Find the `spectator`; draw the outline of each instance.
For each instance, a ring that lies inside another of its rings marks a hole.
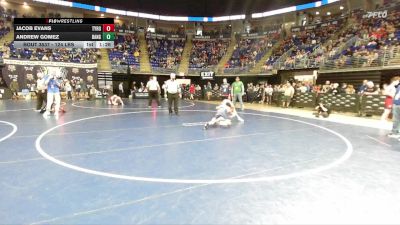
[[[295,91],[292,85],[288,82],[287,83],[285,86],[284,91],[284,96],[283,103],[282,107],[284,108],[288,108],[294,95]]]
[[[196,91],[196,88],[194,84],[192,83],[190,86],[189,91],[190,95],[189,99],[192,100],[194,100],[194,96]]]
[[[377,95],[379,94],[379,90],[376,87],[372,81],[368,81],[365,89],[364,90],[363,94],[366,95]]]
[[[347,94],[355,94],[356,90],[355,90],[353,85],[348,85],[345,92]]]
[[[7,86],[4,80],[3,81],[3,77],[0,76],[0,88],[6,88]]]
[[[14,100],[18,100],[19,98],[19,93],[18,95],[19,89],[19,85],[17,81],[17,79],[13,79],[11,83],[10,84],[10,89],[13,95],[12,99]]]
[[[364,80],[362,85],[360,86],[358,90],[358,94],[363,94],[365,90],[367,87],[368,80]]]

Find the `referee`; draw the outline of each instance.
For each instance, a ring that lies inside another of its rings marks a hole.
[[[153,100],[155,99],[159,108],[161,108],[160,102],[159,98],[161,97],[159,95],[161,90],[159,85],[157,81],[157,79],[154,75],[148,82],[146,86],[148,90],[149,94],[148,108],[149,107],[150,109]]]
[[[181,95],[181,91],[179,83],[176,80],[176,75],[175,73],[171,73],[170,78],[171,79],[166,82],[166,88],[168,100],[169,115],[172,115],[173,111],[172,110],[172,104],[174,104],[174,111],[176,115],[179,115],[178,109],[179,99]]]

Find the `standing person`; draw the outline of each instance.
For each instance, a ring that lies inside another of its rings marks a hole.
[[[232,82],[231,95],[233,99],[233,105],[236,106],[236,102],[238,99],[241,105],[241,109],[242,111],[244,110],[244,106],[242,98],[244,94],[245,90],[243,82],[241,82],[239,77],[236,77],[235,81],[233,84]]]
[[[40,111],[41,110],[46,106],[47,96],[47,87],[45,83],[44,74],[42,73],[38,73],[37,76],[38,78],[36,82],[37,90],[36,89],[37,101],[36,110]]]
[[[392,131],[388,136],[392,138],[400,138],[400,85],[398,85],[394,94],[393,99],[393,107],[392,111],[393,115],[393,124]]]
[[[87,99],[86,95],[88,91],[86,83],[83,79],[80,79],[79,86],[80,84],[80,90],[81,98]]]
[[[181,92],[179,83],[176,80],[176,75],[175,73],[171,73],[170,78],[171,79],[166,82],[166,87],[168,99],[168,103],[169,115],[172,115],[173,111],[172,110],[172,104],[174,104],[174,111],[176,115],[179,115],[178,109],[179,99],[181,96]]]
[[[165,100],[168,100],[167,94],[167,90],[166,81],[164,81],[164,85],[163,83],[162,88],[164,92],[164,96]]]
[[[206,90],[207,100],[210,101],[212,96],[212,86],[210,82],[208,82],[206,88]]]
[[[17,81],[17,79],[13,79],[11,83],[10,84],[10,89],[13,94],[12,100],[13,99],[14,99],[18,100],[19,96],[18,95],[19,89],[19,85]]]
[[[152,101],[156,99],[157,105],[159,108],[161,107],[160,102],[160,96],[159,96],[161,89],[157,80],[156,76],[153,76],[148,82],[146,86],[148,90],[149,94],[149,96],[148,107],[151,108]]]
[[[120,82],[118,87],[119,93],[119,95],[120,97],[124,97],[124,91],[123,82]]]
[[[65,90],[67,93],[67,98],[68,100],[72,100],[72,88],[71,84],[69,80],[66,80],[65,89]]]
[[[286,88],[284,90],[284,95],[283,108],[288,108],[294,95],[295,91],[292,85],[288,82],[286,85]]]
[[[196,86],[192,83],[190,86],[189,90],[190,96],[190,100],[194,100],[195,90],[196,92],[195,87]]]
[[[387,121],[391,112],[393,108],[393,96],[395,95],[396,89],[400,82],[400,77],[398,76],[391,78],[391,83],[385,88],[383,94],[386,95],[384,111],[381,117],[381,121]]]
[[[221,97],[224,99],[229,99],[230,93],[230,84],[228,83],[226,77],[225,79],[224,77],[223,82],[220,87],[221,93]]]
[[[0,76],[0,88],[6,88],[7,86],[3,78],[3,77]]]
[[[267,104],[270,105],[272,104],[272,96],[274,91],[271,85],[268,85],[265,89],[265,99]]]
[[[54,115],[57,117],[60,109],[61,98],[60,93],[61,84],[58,80],[55,75],[50,75],[50,77],[49,75],[45,81],[46,86],[47,84],[47,102],[46,111],[44,114],[44,116],[46,116],[50,115],[51,110],[53,102],[55,103],[55,108]]]

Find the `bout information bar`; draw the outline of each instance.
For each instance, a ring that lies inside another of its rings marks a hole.
[[[114,19],[110,18],[14,18],[14,44],[16,48],[114,48],[115,32]]]

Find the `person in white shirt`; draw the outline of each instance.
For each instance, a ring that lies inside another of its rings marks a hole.
[[[180,85],[176,80],[176,75],[175,73],[171,73],[170,78],[171,79],[166,82],[166,86],[168,101],[168,105],[169,113],[171,116],[173,112],[172,109],[172,104],[174,104],[174,111],[176,115],[179,115],[178,109],[179,99],[181,96],[181,90]]]
[[[124,97],[124,89],[123,82],[120,82],[118,90],[119,90],[119,95],[120,97]]]
[[[148,90],[149,94],[148,108],[149,107],[150,109],[153,100],[156,100],[157,104],[159,108],[161,107],[160,102],[160,94],[161,90],[158,81],[157,83],[157,79],[154,75],[148,82],[146,86]]]
[[[165,100],[168,100],[167,93],[167,91],[166,80],[162,86],[162,88],[164,92],[164,96]]]
[[[272,104],[272,96],[274,91],[271,85],[268,85],[265,89],[265,100],[268,105]]]
[[[45,107],[47,99],[47,88],[45,84],[44,75],[43,73],[39,72],[37,75],[38,78],[36,83],[37,83],[36,87],[37,87],[36,93],[37,97],[37,103],[36,110],[40,111],[42,109]]]
[[[72,87],[70,83],[70,81],[66,80],[65,85],[65,90],[67,93],[67,98],[68,100],[72,100]]]
[[[288,82],[286,85],[285,89],[284,90],[283,108],[288,108],[294,95],[295,91],[292,85]]]

